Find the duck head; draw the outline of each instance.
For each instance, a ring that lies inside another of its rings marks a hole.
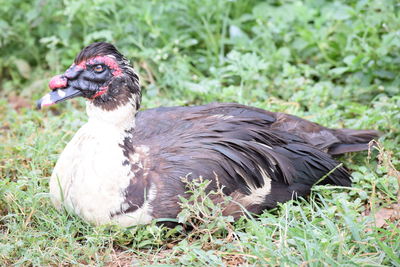
[[[94,108],[106,111],[114,111],[122,106],[133,105],[135,110],[139,109],[141,95],[138,76],[130,64],[118,50],[111,44],[103,42],[98,42],[85,47],[76,57],[73,64],[69,67],[65,73],[54,77],[50,80],[49,85],[51,92],[46,95],[36,102],[39,109],[43,107],[48,106],[70,99],[77,97],[83,97],[88,100],[88,104]]]

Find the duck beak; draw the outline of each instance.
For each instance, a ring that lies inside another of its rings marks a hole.
[[[53,90],[53,91],[47,94],[37,101],[37,108],[40,109],[44,107],[53,105],[59,102],[65,101],[65,100],[69,99],[83,95],[81,91],[76,89],[72,87],[68,87],[66,88]]]
[[[58,75],[54,77],[53,77],[49,83],[49,86],[52,91],[44,96],[39,100],[37,102],[37,109],[41,109],[43,107],[53,105],[59,102],[65,101],[65,100],[69,99],[83,95],[81,91],[70,86],[68,86],[68,82],[67,78],[63,75]]]

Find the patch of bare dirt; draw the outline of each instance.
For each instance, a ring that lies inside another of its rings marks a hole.
[[[32,104],[26,99],[20,96],[16,95],[12,95],[8,96],[8,101],[12,108],[18,111],[22,108],[31,108],[32,106]]]
[[[388,222],[391,222],[397,224],[397,227],[400,227],[400,173],[395,167],[393,163],[392,157],[392,153],[390,151],[386,151],[380,143],[376,141],[372,141],[369,143],[377,148],[379,152],[378,157],[378,161],[379,165],[383,166],[387,170],[387,174],[396,178],[398,183],[397,198],[397,203],[393,203],[382,207],[371,207],[373,202],[369,203],[366,209],[362,214],[364,216],[369,216],[373,210],[374,221],[365,231],[371,231],[373,226],[386,229],[388,226]],[[369,155],[370,158],[370,152]]]
[[[400,204],[393,204],[387,207],[378,208],[374,215],[374,222],[370,226],[374,226],[380,228],[387,228],[388,226],[388,222],[397,223],[398,223],[397,227],[400,227]],[[361,215],[365,216],[369,216],[371,214],[371,210],[367,210]],[[373,230],[369,227],[365,230],[369,231]]]

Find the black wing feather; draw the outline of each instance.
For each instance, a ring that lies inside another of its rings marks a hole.
[[[271,192],[265,196],[265,201],[252,210],[256,210],[264,208],[273,207],[279,201],[289,200],[293,195],[304,196],[309,193],[311,186],[327,175],[322,184],[328,183],[347,186],[351,184],[348,172],[327,154],[311,144],[304,138],[295,134],[296,130],[286,131],[283,126],[277,127],[276,123],[282,123],[278,114],[234,104],[213,104],[205,106],[168,108],[155,109],[139,113],[136,120],[137,126],[133,133],[133,142],[130,146],[145,146],[149,147],[148,161],[151,166],[147,179],[151,179],[158,186],[156,203],[168,202],[167,206],[173,206],[170,202],[179,201],[177,195],[185,195],[185,187],[179,178],[183,177],[196,178],[200,176],[213,181],[208,189],[216,189],[217,184],[223,185],[225,194],[238,192],[244,195],[250,195],[254,189],[263,187],[265,183],[265,173],[271,184]],[[166,210],[161,207],[155,207],[154,212],[157,216],[174,217],[177,209]]]

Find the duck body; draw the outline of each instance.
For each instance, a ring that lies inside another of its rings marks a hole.
[[[288,114],[270,112],[260,109],[232,103],[216,103],[202,106],[157,108],[137,112],[140,101],[140,92],[137,79],[126,77],[135,77],[130,66],[124,68],[124,59],[115,53],[113,46],[103,43],[96,43],[84,49],[64,76],[56,77],[49,83],[53,92],[41,99],[40,106],[58,102],[72,95],[82,95],[88,99],[87,104],[88,122],[81,127],[63,151],[55,167],[50,182],[50,193],[55,207],[65,206],[86,220],[98,224],[113,222],[123,226],[149,223],[156,218],[175,218],[180,211],[179,196],[186,197],[187,188],[182,178],[195,179],[199,177],[212,181],[206,190],[215,190],[222,186],[224,193],[236,200],[224,208],[224,214],[239,217],[243,212],[241,206],[254,213],[260,213],[290,199],[307,196],[315,183],[351,186],[350,174],[331,155],[354,151],[365,150],[369,141],[377,136],[377,132],[365,130],[330,129]],[[100,72],[103,80],[91,78],[88,73],[104,54],[109,56],[101,61],[111,73]],[[87,85],[88,80],[100,84],[97,89]],[[115,64],[109,62],[109,58],[114,59]],[[87,78],[80,82],[82,76]]]

